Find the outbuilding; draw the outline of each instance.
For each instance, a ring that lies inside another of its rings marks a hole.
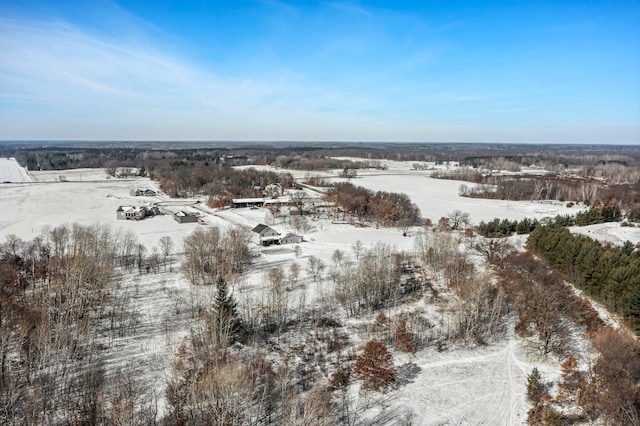
[[[194,214],[183,211],[179,211],[173,215],[174,220],[175,220],[179,223],[194,223],[198,222],[198,216],[194,215]]]

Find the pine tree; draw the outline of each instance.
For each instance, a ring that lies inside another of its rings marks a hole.
[[[227,316],[237,318],[237,304],[231,295],[228,294],[228,285],[222,276],[219,276],[216,282],[217,293],[216,297],[214,301],[214,308],[217,313]]]
[[[237,310],[237,303],[228,292],[228,285],[224,279],[220,276],[216,281],[217,293],[213,306],[213,315],[211,319],[211,325],[213,333],[218,344],[228,343],[235,336],[241,331],[241,322]]]
[[[527,398],[536,406],[540,401],[544,392],[544,386],[541,379],[541,376],[537,368],[533,368],[532,372],[528,375],[527,382]]]
[[[362,388],[369,389],[377,391],[390,385],[395,379],[395,370],[391,354],[383,344],[378,341],[369,341],[366,345],[363,352],[356,360],[354,370],[354,375],[363,381]]]

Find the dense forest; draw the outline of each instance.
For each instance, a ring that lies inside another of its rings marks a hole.
[[[545,382],[536,367],[529,375],[527,382],[527,398],[532,406],[527,419],[529,425],[561,425],[592,422],[598,419],[608,424],[640,425],[640,342],[623,328],[616,329],[605,325],[586,298],[577,295],[564,281],[562,277],[545,263],[528,252],[510,256],[499,264],[500,284],[519,315],[514,329],[533,349],[541,354],[555,353],[561,361],[562,374],[555,396],[551,395],[550,384]],[[580,356],[571,343],[577,332],[582,332],[599,355],[586,371],[579,369],[576,357]],[[535,233],[554,229],[551,227],[541,227]],[[578,411],[571,411],[571,407],[580,407]],[[556,227],[561,233],[568,230]]]
[[[565,226],[545,226],[536,228],[528,238],[527,248],[541,257],[566,276],[567,280],[590,296],[602,303],[612,312],[620,314],[640,336],[640,253],[629,241],[620,247],[605,245],[586,237],[572,234]]]

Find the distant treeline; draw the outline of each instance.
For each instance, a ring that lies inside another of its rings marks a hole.
[[[298,157],[313,159],[332,157],[356,157],[371,160],[423,161],[443,163],[449,161],[457,161],[463,166],[490,169],[517,170],[523,166],[535,165],[548,170],[558,172],[580,166],[582,175],[607,178],[607,175],[626,173],[626,169],[640,164],[640,146],[584,145],[559,145],[457,144],[429,143],[420,144],[394,143],[333,143],[329,144],[313,143],[224,143],[116,142],[44,142],[40,143],[6,142],[0,149],[0,157],[15,157],[31,170],[63,169],[86,167],[109,167],[108,162],[115,161],[118,167],[141,167],[144,160],[177,158],[191,160],[199,159],[211,162],[221,158],[227,158],[234,162],[273,164],[279,156]]]
[[[573,284],[604,305],[612,312],[620,314],[635,332],[640,336],[640,250],[635,250],[633,244],[627,241],[622,247],[604,245],[587,237],[573,234],[565,227],[554,225],[537,227],[528,238],[527,248],[558,270]]]

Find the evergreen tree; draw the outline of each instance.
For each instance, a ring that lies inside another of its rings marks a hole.
[[[220,275],[216,281],[217,294],[214,300],[213,309],[213,313],[210,324],[212,328],[213,333],[218,344],[228,343],[232,339],[241,331],[241,322],[237,310],[237,303],[228,291],[228,284]]]
[[[542,382],[541,376],[537,368],[533,368],[532,372],[528,375],[527,380],[527,397],[534,406],[539,403],[544,393],[544,386]]]
[[[237,302],[233,299],[232,295],[228,294],[228,285],[222,276],[219,276],[216,282],[217,293],[216,297],[214,301],[214,309],[219,313],[226,316],[233,317],[237,317]]]

